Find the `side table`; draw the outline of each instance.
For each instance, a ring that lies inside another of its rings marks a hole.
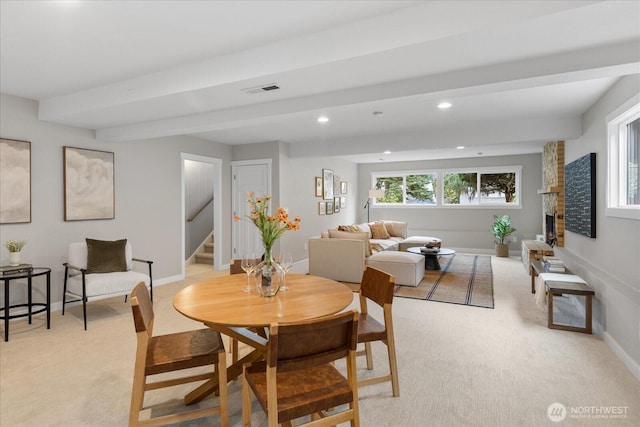
[[[439,252],[430,253],[422,252],[420,247],[410,247],[406,251],[416,254],[423,255],[425,258],[425,270],[441,270],[441,268],[438,259],[441,256],[446,256],[455,254],[457,252],[455,250],[447,248],[439,248]]]
[[[4,284],[4,300],[5,306],[0,308],[3,313],[4,327],[4,342],[8,341],[9,337],[9,320],[14,318],[27,317],[30,325],[32,322],[32,316],[46,311],[47,329],[50,329],[50,277],[51,269],[49,268],[37,267],[27,272],[21,272],[10,274],[5,274],[0,277]],[[26,303],[10,305],[10,296],[11,280],[27,279],[27,285],[28,299]],[[34,303],[32,297],[32,282],[33,277],[44,276],[46,276],[46,302],[42,303]],[[11,315],[9,310],[20,307],[26,307],[28,312],[24,313]],[[35,310],[34,307],[40,307]]]

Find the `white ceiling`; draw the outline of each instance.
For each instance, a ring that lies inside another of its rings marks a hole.
[[[620,76],[640,73],[640,2],[636,1],[109,1],[1,1],[0,6],[0,92],[40,100],[39,119],[96,130],[96,138],[107,141],[128,141],[183,134],[227,144],[257,143],[277,140],[290,143],[291,157],[339,155],[357,162],[392,161],[540,152],[545,141],[577,138],[581,133],[580,117]],[[279,90],[248,95],[246,89],[276,83]],[[437,110],[436,105],[444,99],[454,104],[449,110]],[[323,113],[331,120],[324,125],[315,122]]]

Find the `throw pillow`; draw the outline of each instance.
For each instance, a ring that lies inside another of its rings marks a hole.
[[[396,222],[385,221],[384,224],[387,231],[391,237],[403,237],[403,233],[401,230],[401,224]]]
[[[374,223],[370,223],[369,226],[371,230],[373,240],[374,239],[389,239],[390,237],[389,233],[388,233],[384,223],[380,222],[376,222]]]
[[[86,238],[87,250],[87,273],[106,273],[127,271],[126,258],[125,251],[127,240],[123,239],[115,241],[105,241]]]
[[[339,231],[356,232],[360,231],[359,227],[356,225],[340,225],[338,228]]]

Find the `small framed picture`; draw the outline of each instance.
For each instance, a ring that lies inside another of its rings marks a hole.
[[[318,214],[321,215],[325,215],[326,213],[326,202],[318,202]]]
[[[347,205],[347,198],[343,196],[341,197],[340,198],[340,204],[341,210],[346,209]]]
[[[347,194],[347,189],[348,189],[346,181],[341,181],[340,184],[340,193],[343,194]]]
[[[315,197],[323,197],[323,181],[322,177],[315,177]]]
[[[340,197],[335,197],[334,200],[334,212],[336,213],[340,212],[340,210],[341,202]]]
[[[334,202],[332,201],[327,201],[326,204],[326,214],[329,215],[333,214],[334,212]]]
[[[333,174],[333,170],[327,169],[323,169],[323,199],[333,199],[334,196],[333,191],[334,181]]]

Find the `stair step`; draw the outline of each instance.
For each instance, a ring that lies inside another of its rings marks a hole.
[[[213,264],[214,257],[213,253],[199,253],[195,255],[195,259],[196,263],[207,264]]]
[[[204,243],[204,247],[205,253],[213,253],[213,249],[214,247],[213,243]]]

